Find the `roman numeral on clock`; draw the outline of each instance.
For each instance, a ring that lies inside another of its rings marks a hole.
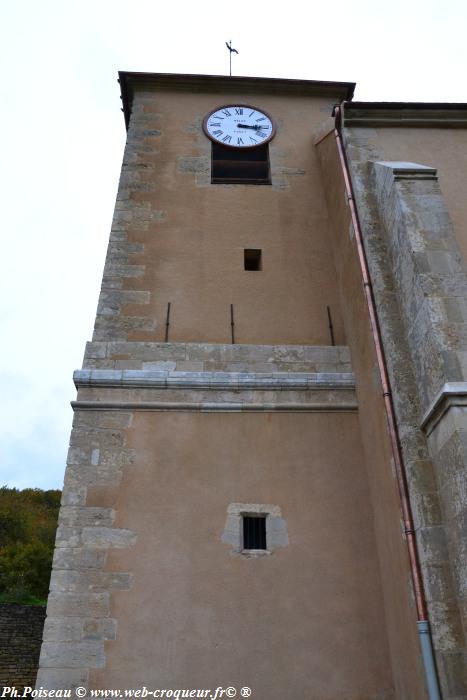
[[[235,108],[235,114],[238,115],[243,115],[243,108]]]
[[[225,143],[226,142],[230,142],[232,137],[229,135],[227,135],[221,140]]]
[[[221,130],[217,130],[213,132],[213,135],[218,136],[222,135],[223,133],[223,131]]]

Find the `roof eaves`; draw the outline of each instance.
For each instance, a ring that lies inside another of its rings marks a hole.
[[[234,91],[240,89],[253,92],[259,88],[265,90],[276,92],[332,95],[338,100],[352,100],[356,84],[352,82],[318,81],[291,79],[238,76],[187,74],[153,73],[120,71],[118,75],[121,91],[122,109],[124,113],[126,128],[128,128],[133,95],[132,88],[136,83],[142,84],[146,83],[178,89],[196,89]]]
[[[347,127],[409,126],[416,127],[447,128],[467,128],[467,103],[433,103],[411,102],[353,102],[344,104],[343,117],[343,124]]]

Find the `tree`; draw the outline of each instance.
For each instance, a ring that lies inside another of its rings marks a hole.
[[[14,602],[45,603],[49,586],[55,536],[61,492],[57,490],[43,491],[39,489],[16,490],[5,486],[0,489],[0,600]]]

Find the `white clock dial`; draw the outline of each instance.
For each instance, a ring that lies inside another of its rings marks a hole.
[[[270,141],[275,133],[275,126],[271,118],[263,111],[248,105],[226,105],[218,108],[209,113],[204,119],[203,126],[205,132],[210,139],[228,147],[244,149],[257,147]]]

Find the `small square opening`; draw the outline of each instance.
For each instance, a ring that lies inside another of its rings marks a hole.
[[[243,515],[243,548],[246,550],[266,550],[266,515]]]
[[[244,249],[244,269],[247,271],[260,271],[262,268],[262,253],[261,249]]]

